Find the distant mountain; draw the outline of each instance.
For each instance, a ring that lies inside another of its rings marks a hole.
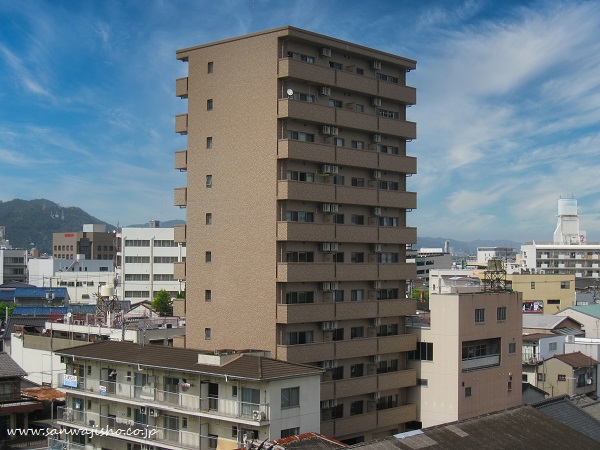
[[[73,232],[82,231],[83,224],[107,224],[107,230],[115,229],[115,226],[94,217],[77,207],[65,207],[46,199],[25,200],[16,199],[5,202],[0,201],[0,225],[5,227],[6,237],[14,248],[24,248],[29,249],[34,247],[43,253],[51,253],[53,232]]]
[[[515,248],[518,253],[522,244],[521,242],[506,240],[486,240],[464,241],[460,241],[448,238],[417,237],[417,245],[413,245],[413,248],[443,248],[446,241],[449,241],[449,245],[451,249],[452,254],[457,256],[472,255],[476,255],[478,247],[494,247],[499,246]]]

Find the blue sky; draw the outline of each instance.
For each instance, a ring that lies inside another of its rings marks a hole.
[[[417,70],[408,74],[408,84],[417,88],[418,104],[408,110],[408,119],[418,123],[418,139],[409,144],[408,153],[418,158],[418,174],[409,179],[407,189],[418,192],[418,209],[409,213],[408,225],[418,227],[419,236],[473,239],[552,240],[559,196],[578,198],[582,230],[587,230],[588,241],[600,241],[600,3],[571,1],[517,2],[477,1],[277,0],[167,1],[54,1],[0,0],[0,200],[46,198],[66,206],[77,206],[105,221],[127,225],[154,219],[185,219],[185,211],[173,206],[173,187],[186,185],[185,175],[173,170],[174,150],[186,149],[186,139],[174,134],[174,115],[186,111],[187,104],[174,96],[175,78],[186,75],[187,66],[174,58],[177,49],[288,24],[417,60]]]

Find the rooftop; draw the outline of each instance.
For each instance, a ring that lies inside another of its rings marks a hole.
[[[28,375],[8,354],[4,352],[0,352],[0,378],[5,378],[22,377]]]
[[[558,421],[600,442],[600,422],[586,411],[572,403],[566,394],[562,396],[555,397],[535,403],[531,406]]]
[[[536,314],[523,314],[523,328],[535,328],[551,330],[558,327],[562,322],[571,319],[573,322],[581,324],[577,321],[564,315]]]
[[[567,314],[569,310],[577,311],[578,312],[595,318],[600,320],[600,304],[589,304],[591,305],[586,305],[570,306],[561,312]]]
[[[558,355],[555,355],[549,359],[555,358],[567,364],[576,369],[577,368],[587,367],[599,364],[599,362],[588,356],[580,352],[576,352],[572,353]]]

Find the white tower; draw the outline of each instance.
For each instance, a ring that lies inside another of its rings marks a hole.
[[[557,227],[554,233],[554,244],[565,245],[576,245],[580,244],[579,218],[577,212],[577,199],[561,199],[558,200],[558,220]]]

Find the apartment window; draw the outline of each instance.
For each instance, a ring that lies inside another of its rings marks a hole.
[[[150,247],[150,240],[125,240],[125,246],[128,247]]]
[[[211,328],[205,328],[205,340],[210,340],[211,338]]]
[[[399,184],[398,182],[388,181],[379,181],[379,189],[386,190],[398,190],[399,188]]]
[[[508,346],[508,353],[511,354],[516,354],[516,343],[509,343]]]
[[[377,144],[377,152],[383,153],[394,154],[398,154],[399,152],[399,147],[379,144],[378,146]]]
[[[125,263],[130,263],[149,264],[150,262],[150,257],[148,256],[126,256],[125,259]]]
[[[314,222],[314,213],[312,212],[296,211],[287,211],[286,214],[286,221],[303,222]]]
[[[300,251],[292,251],[286,253],[286,262],[314,262],[314,252]]]
[[[537,381],[545,382],[546,380],[546,374],[544,373],[538,373],[537,376]]]
[[[397,288],[393,288],[389,289],[380,289],[379,292],[378,296],[378,300],[382,300],[397,299],[399,298],[399,289]]]
[[[550,343],[549,344],[549,351],[556,351],[557,349],[557,344],[556,342],[552,342]]]
[[[212,187],[212,175],[206,175],[206,187],[208,188]]]
[[[333,62],[335,61],[330,61],[329,64],[330,68],[336,69],[337,70],[341,70],[343,69],[343,65],[341,63]]]
[[[207,65],[207,73],[212,74],[213,72],[213,62],[208,62]]]
[[[293,387],[291,388],[283,388],[281,391],[281,408],[288,408],[295,407],[299,406],[299,395],[300,387]]]
[[[535,282],[531,282],[531,289],[534,290],[535,288]]]
[[[428,379],[418,378],[417,379],[417,385],[420,386],[428,386]]]
[[[332,379],[335,380],[342,380],[344,377],[344,368],[342,365],[331,370]]]
[[[343,404],[338,404],[338,405],[334,407],[331,409],[332,413],[331,418],[334,419],[338,419],[343,418]]]
[[[387,325],[383,325],[379,326],[377,334],[377,336],[386,336],[397,335],[398,333],[398,325],[396,324],[391,324]]]
[[[409,359],[415,360],[428,361],[433,361],[433,343],[423,342],[417,342],[416,350],[409,352]]]
[[[561,289],[570,289],[570,282],[568,281],[561,281]]]
[[[334,214],[333,217],[333,223],[338,224],[344,224],[344,214]]]
[[[362,68],[356,68],[356,74],[359,75],[364,75],[364,69]]]
[[[355,225],[364,225],[364,215],[360,215],[352,214],[351,219],[351,223]]]
[[[471,387],[466,387],[465,390],[465,397],[470,397],[472,395],[472,391]]]
[[[287,171],[287,180],[292,181],[314,182],[314,173],[305,172],[293,171]]]
[[[303,93],[298,92],[294,92],[291,98],[295,100],[303,101],[307,102],[314,103],[315,97],[314,95],[311,95]]]
[[[352,140],[351,143],[351,147],[355,149],[364,149],[364,142],[362,141]]]
[[[378,108],[376,110],[376,114],[378,115],[386,118],[397,119],[399,118],[399,113],[396,111],[386,110]]]
[[[312,134],[301,132],[293,131],[289,130],[288,133],[288,139],[295,140],[310,142],[314,142],[314,134]]]
[[[206,140],[206,148],[208,149],[212,149],[213,147],[213,138],[211,137],[207,137]]]
[[[288,57],[294,59],[306,62],[313,63],[315,62],[315,58],[307,55],[302,54],[295,52],[289,51],[288,53]]]
[[[560,304],[560,300],[558,299],[549,299],[548,301],[547,299],[547,304],[555,304],[559,305]]]
[[[507,312],[506,307],[497,307],[497,321],[505,321],[507,316]]]
[[[333,99],[329,99],[329,106],[332,107],[342,108],[343,106],[343,102],[340,100]]]
[[[206,251],[205,254],[205,262],[210,263],[212,260],[212,252],[210,251]]]
[[[344,300],[344,290],[335,290],[332,292],[333,296],[333,301],[336,302],[343,302]]]
[[[333,261],[337,263],[343,263],[344,261],[344,253],[342,252],[335,252],[337,253],[333,253]]]
[[[344,185],[345,177],[340,175],[334,175],[333,180],[333,184],[338,185]]]
[[[208,99],[207,102],[207,109],[208,111],[212,111],[213,109],[213,99]]]
[[[212,299],[212,291],[210,290],[205,290],[205,300],[206,302],[210,302]]]
[[[334,138],[334,145],[339,147],[343,147],[344,145],[344,139],[342,138]]]
[[[386,263],[398,263],[399,261],[399,255],[398,253],[390,252],[377,253],[378,263],[388,264]]]
[[[178,262],[178,257],[174,257],[162,256],[163,257],[158,256],[153,258],[153,262],[156,264],[172,264],[176,262]]]
[[[399,221],[398,217],[379,217],[379,225],[382,226],[398,226]]]
[[[356,104],[355,107],[356,112],[364,112],[364,105],[360,104]]]
[[[212,223],[212,213],[206,213],[205,217],[205,221],[206,225],[211,225]]]
[[[364,402],[363,400],[359,400],[350,403],[350,416],[355,415],[362,414],[363,412],[363,406]]]
[[[365,300],[364,291],[365,290],[360,289],[358,290],[351,290],[351,301],[361,301]]]
[[[355,187],[364,187],[364,178],[360,178],[354,177],[351,180],[351,185]]]
[[[238,390],[237,386],[232,386],[232,397],[237,398],[238,394]]]
[[[314,291],[299,291],[297,292],[287,292],[285,302],[287,304],[297,304],[314,303]]]
[[[281,437],[282,439],[285,438],[292,436],[298,435],[300,433],[300,429],[299,427],[295,427],[293,428],[285,429],[281,430]]]
[[[380,80],[389,82],[394,83],[399,83],[399,78],[384,74],[380,73],[377,73],[377,78]]]
[[[398,394],[381,397],[377,405],[377,410],[380,410],[397,407],[398,403],[398,395],[396,395]]]
[[[303,331],[299,332],[286,332],[286,345],[292,345],[305,344],[314,342],[313,331]]]
[[[377,369],[377,373],[385,373],[398,371],[398,359],[392,359],[394,360],[386,361],[381,361]]]
[[[332,340],[335,341],[340,341],[344,340],[344,328],[338,328],[334,330],[333,331],[332,336]]]
[[[485,320],[485,310],[484,308],[478,309],[475,309],[475,323],[483,323]]]
[[[361,364],[357,364],[351,365],[351,378],[360,377],[364,376],[364,363],[359,363]]]
[[[351,255],[351,262],[356,263],[363,263],[364,261],[364,253],[362,252],[352,252]]]
[[[361,327],[351,327],[351,339],[359,339],[364,337],[364,327],[360,326]]]

